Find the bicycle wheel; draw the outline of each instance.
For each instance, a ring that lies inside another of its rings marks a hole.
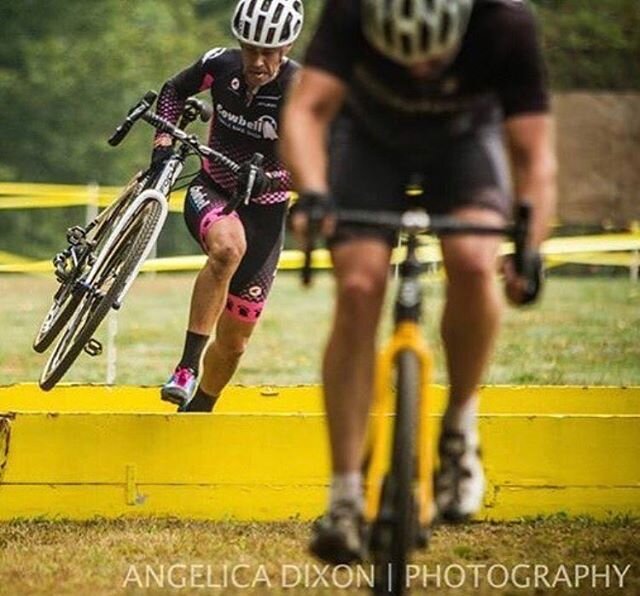
[[[37,352],[42,353],[48,348],[65,326],[75,311],[80,301],[81,297],[78,293],[73,291],[79,275],[75,274],[73,278],[62,283],[54,295],[53,300],[39,328],[33,343],[33,349]],[[104,241],[107,235],[106,231],[114,224],[133,199],[140,194],[148,177],[139,171],[128,182],[116,200],[103,212],[92,221],[84,231],[87,232],[95,227],[94,237],[91,242],[96,246],[100,246],[100,242]],[[90,251],[95,252],[94,247]]]
[[[55,294],[51,305],[45,316],[33,341],[33,349],[37,352],[42,353],[47,349],[58,335],[75,311],[80,301],[80,296],[73,293],[73,287],[75,279],[62,284],[58,289]]]
[[[162,214],[162,205],[157,201],[151,200],[144,203],[135,211],[114,245],[110,247],[108,256],[103,260],[99,270],[94,272],[94,280],[81,297],[75,313],[45,366],[39,383],[42,390],[50,390],[62,377],[76,359],[108,312],[129,280],[136,274],[147,252]]]
[[[397,378],[396,383],[396,416],[393,434],[392,461],[382,494],[382,500],[379,519],[375,522],[374,533],[374,560],[376,573],[374,593],[400,596],[408,591],[406,583],[406,568],[409,554],[415,543],[416,529],[416,515],[413,491],[413,483],[416,466],[415,447],[417,416],[420,388],[420,359],[414,351],[402,350],[396,357]]]

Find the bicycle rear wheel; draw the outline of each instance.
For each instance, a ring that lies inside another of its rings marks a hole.
[[[416,468],[415,446],[417,422],[417,410],[420,392],[420,362],[418,354],[410,350],[404,350],[399,352],[396,358],[396,415],[393,436],[391,467],[385,481],[379,518],[374,523],[373,551],[376,572],[374,593],[400,596],[408,591],[406,571],[409,554],[415,544],[416,528],[416,514],[413,490],[413,484]]]
[[[132,216],[114,245],[109,248],[109,254],[102,262],[98,271],[93,272],[95,280],[83,291],[75,312],[44,368],[39,384],[43,390],[50,390],[59,381],[79,355],[111,308],[128,282],[137,272],[155,235],[155,231],[162,215],[162,206],[157,200],[149,200],[141,205]]]

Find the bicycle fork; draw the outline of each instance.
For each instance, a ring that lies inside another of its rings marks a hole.
[[[434,516],[432,481],[433,462],[432,431],[429,419],[429,386],[432,380],[433,360],[432,354],[421,336],[417,322],[407,321],[399,323],[390,341],[378,356],[377,361],[373,404],[369,432],[369,462],[366,471],[366,481],[367,489],[365,507],[366,519],[371,522],[376,519],[380,510],[384,478],[389,468],[389,447],[391,443],[391,427],[385,422],[386,415],[394,409],[392,388],[395,364],[398,354],[403,351],[410,351],[415,353],[420,364],[420,389],[419,393],[416,451],[415,455],[417,463],[414,487],[414,496],[417,507],[418,523],[421,528],[429,526]]]
[[[390,425],[385,423],[385,416],[394,410],[392,385],[394,381],[393,375],[401,352],[412,352],[418,365],[417,394],[413,397],[419,401],[411,408],[417,417],[413,445],[413,499],[420,531],[428,527],[434,516],[432,480],[433,462],[432,435],[429,418],[430,403],[428,393],[433,371],[433,355],[421,334],[420,325],[423,295],[419,277],[425,269],[416,256],[418,244],[415,234],[411,233],[408,237],[406,256],[400,266],[400,282],[395,307],[395,328],[391,339],[378,357],[374,390],[374,400],[369,431],[369,455],[366,473],[367,491],[365,507],[365,515],[370,522],[378,517],[382,499],[385,475],[390,468]]]

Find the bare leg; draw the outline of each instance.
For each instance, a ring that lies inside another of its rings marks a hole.
[[[223,311],[218,321],[215,340],[208,347],[204,356],[203,373],[199,388],[210,396],[217,397],[231,379],[248,344],[251,335],[257,323],[241,321],[231,316],[227,311]]]
[[[208,259],[206,264],[197,276],[192,294],[188,327],[181,358],[175,372],[161,390],[161,399],[180,405],[180,411],[207,411],[206,404],[198,405],[198,391],[194,392],[202,351],[206,345],[212,330],[226,303],[230,281],[246,251],[246,242],[244,228],[240,220],[232,215],[217,220],[209,229],[205,237]],[[206,401],[211,402],[205,395]]]
[[[496,281],[496,260],[500,239],[493,237],[465,236],[452,236],[442,239],[444,263],[447,273],[446,303],[442,320],[441,331],[445,346],[450,385],[450,406],[464,407],[465,403],[475,396],[490,356],[499,326],[502,304]],[[457,211],[455,216],[477,223],[500,224],[504,221],[498,213],[469,206]]]
[[[192,332],[204,335],[210,334],[224,307],[226,301],[230,281],[238,266],[246,250],[246,241],[242,224],[236,217],[225,217],[212,225],[206,236],[206,244],[208,251],[208,261],[196,278],[191,299],[188,330]]]
[[[333,249],[332,255],[337,286],[337,298],[332,331],[324,354],[323,375],[326,408],[328,420],[334,476],[359,472],[367,425],[367,418],[372,396],[376,333],[385,292],[391,250],[383,241],[365,238],[338,245]]]

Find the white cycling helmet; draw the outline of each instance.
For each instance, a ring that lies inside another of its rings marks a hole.
[[[265,48],[279,48],[293,43],[298,36],[302,28],[304,12],[302,0],[239,0],[233,15],[231,23],[233,35],[241,42]]]
[[[466,30],[474,0],[362,0],[363,13],[362,18],[365,36],[376,49],[389,58],[404,65],[409,66],[448,54],[457,48]]]

